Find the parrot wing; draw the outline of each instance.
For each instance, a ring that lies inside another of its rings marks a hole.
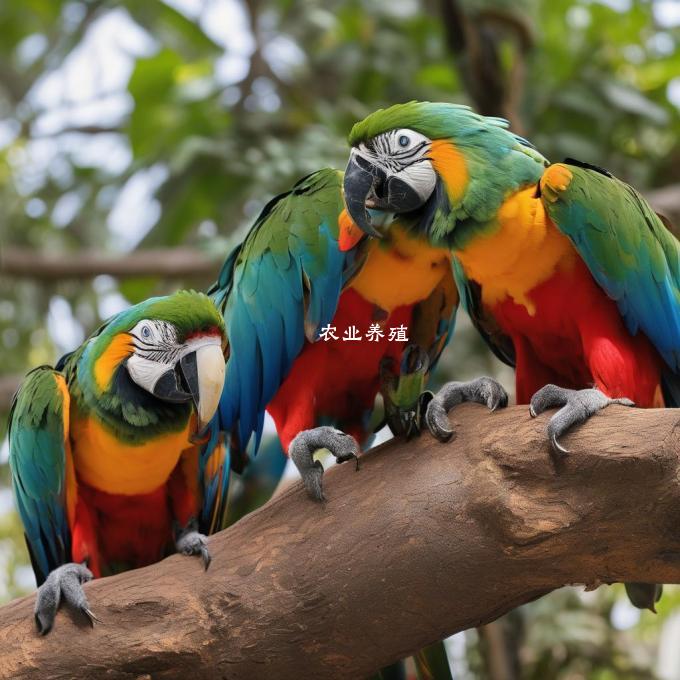
[[[598,284],[616,303],[630,333],[635,335],[640,329],[649,338],[674,374],[680,373],[680,243],[650,206],[633,188],[602,170],[576,161],[568,161],[548,167],[541,181],[541,198],[549,217],[561,232],[568,236]]]
[[[356,270],[361,247],[342,252],[338,246],[339,230],[338,220],[343,209],[342,172],[326,169],[314,173],[299,181],[290,192],[276,197],[265,207],[244,241],[228,258],[218,280],[209,293],[224,315],[230,348],[224,389],[218,413],[219,429],[236,434],[239,449],[244,450],[254,433],[256,451],[262,432],[265,408],[280,386],[303,347],[305,340],[314,341],[321,328],[333,319],[342,288]]]
[[[477,282],[467,279],[461,264],[454,256],[453,261],[454,276],[460,297],[460,304],[468,314],[474,326],[497,358],[514,369],[516,360],[513,340],[501,330],[493,315],[486,310],[481,299],[481,288]]]
[[[230,452],[221,432],[215,427],[210,433],[210,441],[199,450],[199,487],[202,491],[202,500],[199,519],[199,532],[210,535],[227,527],[227,502],[230,474]]]
[[[429,374],[433,371],[443,351],[453,334],[459,301],[459,296],[452,270],[448,270],[439,283],[428,297],[414,307],[413,317],[411,325],[411,341],[427,351],[429,368]]]
[[[41,584],[53,569],[71,560],[71,526],[76,500],[76,483],[69,441],[69,392],[63,375],[50,367],[44,366],[31,371],[15,396],[9,416],[9,458],[16,501],[25,529],[25,536],[37,582]]]
[[[419,420],[422,414],[423,396],[429,377],[434,370],[443,351],[453,334],[459,298],[452,270],[448,270],[428,297],[414,306],[412,319],[409,328],[409,343],[403,351],[398,367],[391,362],[381,364],[381,390],[385,412],[384,421],[395,435],[411,436],[420,430]]]

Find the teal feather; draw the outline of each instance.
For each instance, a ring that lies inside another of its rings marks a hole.
[[[120,392],[120,383],[115,380],[104,391],[98,387],[94,378],[94,364],[118,333],[129,331],[140,320],[147,318],[167,321],[177,327],[179,339],[203,330],[224,329],[223,319],[208,297],[200,293],[181,291],[171,296],[152,299],[124,311],[108,320],[80,347],[60,360],[56,369],[41,367],[29,373],[14,399],[9,418],[10,463],[15,496],[37,580],[41,584],[51,570],[71,559],[71,539],[66,509],[65,480],[69,433],[65,416],[70,406],[77,407],[79,417],[95,418],[122,441],[135,443],[145,441],[159,434],[184,428],[191,412],[191,405],[165,403],[135,386]],[[229,468],[228,458],[222,471],[209,478],[201,467],[199,474],[201,484],[205,486],[202,514],[212,514],[216,503],[225,503]],[[219,484],[222,492],[216,492]]]
[[[237,433],[239,448],[244,451],[254,434],[256,450],[261,436],[265,408],[278,389],[304,345],[305,337],[314,338],[322,326],[330,322],[336,310],[341,290],[352,270],[355,252],[343,253],[338,248],[338,218],[343,209],[342,174],[334,170],[322,170],[303,179],[288,193],[277,197],[267,205],[242,244],[229,257],[218,280],[208,293],[224,314],[231,352],[218,418],[213,424],[214,428]]]
[[[64,413],[69,409],[57,382],[64,378],[51,368],[44,366],[31,371],[14,399],[9,418],[10,463],[14,493],[38,585],[42,583],[52,569],[70,560],[71,540],[67,517],[65,490],[66,458],[65,441],[69,434],[64,422]]]

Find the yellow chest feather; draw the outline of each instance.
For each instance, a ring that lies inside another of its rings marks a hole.
[[[150,493],[166,483],[177,463],[183,450],[190,448],[189,435],[192,425],[191,420],[183,430],[172,433],[166,433],[152,440],[136,446],[122,443],[92,418],[76,416],[71,419],[71,437],[74,465],[78,478],[90,486],[111,494],[133,495]]]
[[[414,238],[398,227],[393,227],[384,240],[373,240],[370,245],[366,260],[358,275],[351,282],[350,287],[354,289],[366,299],[389,312],[400,306],[413,304],[427,298],[446,272],[451,269],[451,256],[448,249],[434,248],[423,239]]]
[[[504,202],[499,211],[497,229],[493,232],[474,237],[470,243],[456,253],[466,275],[481,285],[483,304],[492,306],[508,298],[525,307],[530,315],[535,314],[535,307],[529,296],[531,290],[548,279],[557,271],[571,269],[578,256],[569,239],[560,232],[550,220],[546,213],[540,198],[535,198],[535,188],[531,187],[515,194]]]

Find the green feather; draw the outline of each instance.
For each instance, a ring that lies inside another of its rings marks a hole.
[[[29,552],[38,584],[42,583],[52,569],[70,559],[70,535],[66,516],[65,483],[66,459],[64,444],[66,434],[64,420],[64,394],[58,387],[59,374],[49,367],[43,366],[30,372],[15,397],[9,417],[9,459],[16,502],[24,527]]]
[[[433,140],[450,140],[465,159],[469,180],[463,196],[458,204],[447,206],[436,214],[430,232],[433,241],[470,238],[470,232],[489,225],[494,219],[503,201],[513,192],[537,182],[548,162],[529,142],[509,131],[507,121],[497,118],[480,116],[465,106],[447,103],[416,102],[412,101],[376,111],[353,127],[349,137],[350,145],[355,146],[387,131],[403,128],[414,130]],[[467,220],[475,229],[460,229]],[[460,248],[462,243],[457,242],[450,244]]]
[[[217,328],[224,336],[225,332],[224,320],[208,296],[194,291],[180,291],[169,296],[151,298],[116,315],[103,324],[80,348],[65,360],[63,370],[68,382],[71,395],[81,414],[93,416],[125,443],[139,443],[164,433],[180,431],[185,427],[192,411],[191,404],[175,404],[164,402],[140,390],[121,392],[118,381],[114,379],[108,389],[102,392],[97,386],[94,376],[94,367],[97,360],[105,352],[116,335],[130,330],[140,321],[144,319],[167,321],[177,329],[180,343],[191,334]],[[126,370],[122,366],[117,370]]]
[[[543,203],[552,221],[572,242],[597,282],[611,298],[615,300],[631,334],[636,334],[640,328],[653,343],[674,373],[680,372],[680,243],[641,196],[630,186],[593,168],[567,164],[572,177],[565,189],[557,192],[544,184]]]

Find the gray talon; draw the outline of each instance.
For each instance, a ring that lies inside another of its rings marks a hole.
[[[553,453],[559,458],[570,451],[559,443],[559,439],[571,428],[575,425],[584,423],[596,412],[612,404],[635,406],[630,399],[623,398],[611,399],[597,389],[570,390],[551,384],[545,386],[533,395],[530,404],[530,415],[534,418],[550,408],[561,407],[548,421],[547,432]]]
[[[89,608],[86,608],[82,610],[85,615],[86,615],[90,622],[91,627],[94,627],[94,623],[103,623],[103,621],[96,616]]]
[[[82,585],[93,578],[93,574],[85,565],[76,563],[67,563],[50,572],[46,580],[38,589],[34,613],[34,617],[38,631],[42,635],[46,635],[52,629],[57,612],[62,599],[72,608],[81,612],[87,617],[91,625],[100,621],[90,610]]]
[[[427,408],[425,420],[426,424],[432,435],[440,441],[445,442],[450,440],[454,433],[450,426],[450,422],[448,418],[447,410],[443,404],[443,400],[439,400],[439,395],[436,395],[430,402]]]
[[[484,404],[492,411],[506,407],[508,402],[508,396],[501,384],[489,377],[482,377],[468,382],[449,382],[440,389],[436,396],[432,398],[427,407],[425,418],[428,429],[434,437],[443,442],[450,440],[454,433],[450,426],[448,412],[457,405],[465,401]]]
[[[202,558],[204,569],[207,570],[210,565],[212,559],[207,545],[207,536],[197,531],[197,525],[195,521],[191,521],[184,530],[179,533],[175,543],[177,552],[189,556],[196,555]]]
[[[323,475],[323,465],[318,461],[314,461],[313,456],[315,452],[321,449],[327,449],[336,459],[339,464],[352,459],[356,459],[356,469],[359,470],[358,454],[360,450],[356,440],[351,436],[335,428],[327,426],[323,426],[300,432],[292,441],[289,447],[289,456],[296,466],[301,476],[308,494],[317,501],[325,500],[322,481]]]

